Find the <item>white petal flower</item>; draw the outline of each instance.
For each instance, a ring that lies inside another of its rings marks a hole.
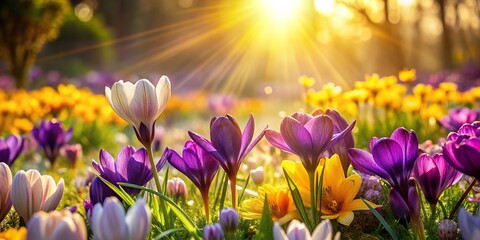
[[[20,170],[14,176],[10,193],[13,205],[21,218],[27,223],[32,215],[40,210],[48,212],[54,210],[58,205],[63,195],[64,189],[64,180],[61,178],[57,185],[52,177],[48,175],[42,175],[36,170],[30,170],[26,171]]]
[[[73,240],[83,240],[87,239],[87,232],[84,220],[78,213],[73,214],[68,210],[64,210],[62,211],[53,211],[49,213],[43,212],[39,212],[33,215],[27,226],[27,240],[35,239],[54,240],[72,239]]]
[[[297,220],[292,220],[289,225],[287,229],[286,235],[278,222],[274,224],[273,231],[275,240],[332,240],[333,230],[331,224],[329,220],[325,220],[320,223],[315,229],[311,235],[305,224],[300,222]],[[340,233],[338,232],[335,236],[334,240],[340,239]]]
[[[0,222],[3,220],[8,213],[11,208],[12,204],[12,202],[10,198],[10,192],[12,181],[12,177],[10,169],[6,163],[0,162],[0,178],[2,179],[0,182]]]
[[[132,125],[138,132],[142,123],[150,130],[152,130],[153,125],[164,109],[170,97],[171,91],[171,86],[168,77],[162,76],[155,87],[148,79],[141,79],[134,84],[128,82],[124,82],[121,80],[113,84],[111,89],[107,87],[105,89],[105,93],[109,103],[115,112],[121,117]]]

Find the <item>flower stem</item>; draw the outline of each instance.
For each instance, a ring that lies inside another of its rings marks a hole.
[[[232,207],[235,211],[236,209],[236,176],[232,176],[234,177],[230,177],[230,183],[232,198]]]
[[[411,221],[412,228],[415,235],[415,239],[418,240],[425,240],[425,232],[422,220],[418,214],[413,214],[415,215],[411,215],[410,221]]]
[[[450,213],[449,218],[451,221],[458,210],[460,206],[463,202],[468,194],[474,186],[476,184],[477,180],[478,179],[474,179],[469,186],[465,191],[454,207]]]
[[[315,179],[315,171],[311,171],[307,174],[309,175],[310,187],[311,204],[311,208],[313,224],[312,226],[316,226],[317,224],[317,209],[316,202]]]
[[[163,194],[162,192],[162,188],[160,182],[157,170],[154,159],[153,154],[152,148],[151,144],[147,146],[145,146],[147,150],[151,167],[151,168],[154,178],[156,186],[158,192]]]
[[[208,190],[207,192],[203,192],[201,193],[203,201],[206,217],[206,224],[209,224],[210,222],[210,213],[209,209],[208,194]]]

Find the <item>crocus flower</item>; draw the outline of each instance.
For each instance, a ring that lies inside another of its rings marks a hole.
[[[14,176],[10,192],[11,199],[16,211],[23,221],[25,223],[27,223],[33,214],[39,211],[49,212],[55,209],[59,203],[63,195],[64,189],[64,180],[61,178],[57,185],[50,175],[42,175],[36,170],[32,169],[27,171],[20,170]]]
[[[353,148],[354,146],[354,139],[353,134],[350,130],[344,137],[343,139],[334,144],[331,148],[327,150],[329,157],[336,153],[340,158],[344,172],[346,174],[351,163],[350,158],[348,155],[348,149]],[[334,126],[334,134],[339,134],[343,131],[349,127],[347,122],[336,110],[328,109],[324,112],[320,110],[316,110],[313,114],[314,117],[323,113],[328,116],[332,119]]]
[[[480,116],[478,111],[474,110],[464,107],[460,107],[458,108],[450,109],[448,115],[443,117],[439,120],[440,124],[448,130],[454,132],[454,131],[458,131],[463,124],[467,123],[471,123],[479,119]]]
[[[260,140],[264,134],[264,130],[252,141],[254,130],[254,119],[252,114],[250,117],[243,132],[243,134],[235,119],[232,116],[228,115],[224,117],[216,117],[212,118],[210,126],[210,134],[211,142],[196,133],[189,131],[189,134],[193,141],[196,143],[214,158],[225,171],[229,178],[231,187],[232,199],[232,204],[233,208],[236,208],[236,176],[240,167],[241,163],[245,157]]]
[[[340,132],[339,133],[335,133],[336,126],[331,117],[326,115],[320,115],[314,116],[307,114],[298,112],[289,117],[284,118],[280,127],[280,133],[272,130],[266,130],[265,133],[266,139],[274,146],[286,152],[292,153],[299,156],[307,172],[314,172],[318,165],[321,157],[323,153],[331,148],[349,134],[354,126],[355,122],[354,122]]]
[[[283,230],[278,222],[275,223],[273,229],[274,240],[295,240],[299,239],[306,240],[331,240],[333,236],[333,229],[329,220],[325,220],[319,223],[311,235],[308,229],[305,224],[300,222],[297,220],[292,220],[289,225],[286,234]],[[340,239],[340,232],[338,232],[333,239]]]
[[[100,175],[104,179],[115,185],[120,182],[135,184],[140,186],[144,185],[153,178],[153,173],[150,166],[147,151],[143,148],[136,150],[131,146],[124,146],[118,154],[116,161],[114,159],[108,152],[102,149],[99,154],[100,164],[93,160],[92,165]],[[90,199],[94,205],[99,202],[103,202],[108,196],[117,196],[113,191],[98,178],[95,178],[92,183],[90,189]],[[162,156],[156,165],[157,171],[158,171],[163,167],[166,162],[166,158]],[[124,187],[126,192],[132,195],[139,194],[140,190],[134,188]]]
[[[458,216],[458,223],[462,237],[464,240],[477,239],[479,235],[480,237],[480,211],[477,216],[473,216],[464,209],[462,207],[459,211]]]
[[[400,200],[399,197],[408,205],[408,198],[409,186],[408,182],[419,152],[418,147],[418,140],[414,131],[410,132],[403,128],[397,128],[392,134],[390,138],[384,138],[378,139],[374,137],[370,142],[370,147],[371,153],[358,149],[350,149],[349,152],[353,167],[362,172],[371,175],[376,175],[388,181],[395,192],[391,192],[390,203],[391,209],[397,210],[402,206],[396,205],[396,200]],[[402,214],[395,217],[402,218],[406,216]],[[405,210],[409,213],[409,208]]]
[[[94,207],[92,216],[90,220],[90,225],[95,239],[102,240],[116,239],[117,240],[145,240],[150,231],[151,215],[149,207],[147,206],[142,198],[138,198],[134,205],[125,213],[123,205],[119,202],[117,198],[111,197],[106,199],[103,204],[97,203]]]
[[[180,178],[175,177],[167,181],[167,188],[166,190],[169,195],[173,196],[176,200],[181,199],[186,200],[188,196],[188,193],[186,185],[184,181]]]
[[[167,148],[163,154],[167,154],[167,158],[169,162],[173,167],[181,172],[191,180],[199,190],[201,193],[206,215],[207,222],[209,222],[209,215],[208,194],[211,183],[219,167],[218,162],[198,145],[192,141],[186,141],[183,151],[183,158],[175,151]]]
[[[442,154],[437,154],[430,156],[427,154],[421,154],[417,160],[413,171],[415,178],[419,184],[424,194],[426,199],[434,209],[437,203],[439,198],[443,191],[460,180],[462,174],[458,171],[449,165],[445,160]]]
[[[72,133],[73,129],[71,128],[65,131],[63,124],[59,120],[53,119],[49,121],[42,121],[40,125],[32,130],[32,134],[34,138],[38,144],[43,150],[47,158],[50,162],[52,167],[54,163],[59,154],[60,148],[68,142],[72,137]]]
[[[137,137],[142,144],[146,147],[150,147],[154,138],[155,122],[164,109],[171,95],[171,86],[168,77],[162,76],[155,87],[148,79],[140,79],[134,84],[127,82],[119,81],[114,83],[111,89],[109,87],[105,87],[105,94],[110,105],[117,114],[133,126]]]
[[[221,210],[219,217],[219,222],[222,227],[224,233],[232,235],[237,229],[239,226],[239,215],[234,208],[226,208]]]
[[[12,177],[10,169],[6,163],[0,162],[0,179],[2,179],[0,182],[0,223],[4,219],[10,210],[12,205],[12,202],[10,198],[10,192],[12,181]]]
[[[13,228],[9,228],[7,231],[3,232],[0,233],[0,239],[11,240],[26,240],[27,230],[25,227],[21,227],[18,229],[11,227]]]
[[[82,145],[80,144],[67,144],[66,146],[65,144],[64,150],[65,156],[72,166],[75,166],[77,161],[82,158]]]
[[[360,210],[368,210],[367,205],[360,199],[354,199],[360,189],[362,182],[361,175],[355,174],[345,177],[339,156],[334,154],[331,158],[325,160],[325,166],[317,166],[317,174],[321,173],[323,167],[325,167],[322,186],[322,194],[321,211],[323,214],[322,218],[327,219],[335,219],[340,223],[344,225],[349,226],[354,219],[354,215],[353,211]],[[302,198],[305,207],[311,207],[311,199],[309,199],[311,191],[308,179],[305,177],[307,174],[306,170],[302,164],[295,162],[287,160],[281,162],[283,168],[296,185]],[[375,204],[368,201],[366,202],[374,208],[379,207]]]
[[[277,186],[273,186],[268,184],[264,184],[258,188],[258,197],[254,198],[247,199],[242,202],[239,209],[240,217],[247,219],[261,219],[266,196],[268,200],[268,206],[273,220],[281,223],[282,224],[299,217],[294,204],[293,199],[289,190],[288,186],[284,185]]]
[[[20,136],[15,135],[11,135],[6,138],[0,137],[0,162],[3,162],[10,166],[11,166],[16,159],[22,151],[24,146],[24,138]]]
[[[215,223],[215,224],[205,226],[203,230],[203,236],[205,240],[223,240],[224,238],[224,234],[221,226],[219,223]]]
[[[453,167],[464,174],[480,179],[480,122],[477,121],[471,124],[464,124],[457,132],[453,132],[448,135],[446,143],[443,146],[443,154],[446,161]]]
[[[257,186],[262,184],[264,180],[264,171],[262,166],[259,167],[250,171],[250,175],[253,181]]]
[[[48,240],[61,240],[65,239],[80,240],[87,240],[87,231],[85,223],[82,217],[77,213],[73,214],[68,210],[64,210],[62,211],[54,211],[49,213],[43,212],[39,212],[33,215],[32,219],[28,222],[27,229],[27,240],[33,240],[37,239]]]
[[[444,240],[452,240],[457,239],[457,234],[458,230],[457,226],[455,222],[449,219],[443,219],[439,222],[437,232],[439,239]]]

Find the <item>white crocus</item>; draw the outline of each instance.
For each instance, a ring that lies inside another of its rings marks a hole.
[[[74,240],[87,240],[87,232],[85,223],[82,217],[77,213],[72,214],[69,210],[64,210],[62,211],[53,211],[49,213],[39,212],[33,215],[27,226],[27,240],[43,239],[44,240],[61,240],[65,239]]]
[[[148,79],[140,79],[134,85],[130,82],[119,81],[114,83],[111,89],[108,87],[105,88],[105,94],[110,105],[115,112],[122,118],[128,122],[134,127],[137,134],[142,137],[141,142],[150,141],[150,144],[153,139],[154,124],[164,109],[171,95],[171,86],[168,77],[162,76],[155,87]],[[142,136],[141,127],[142,122],[144,124],[149,136]]]
[[[39,211],[43,211],[48,212],[56,209],[63,195],[64,189],[64,180],[61,178],[57,185],[52,177],[48,175],[42,175],[36,170],[30,170],[26,171],[20,170],[14,176],[10,192],[11,199],[14,207],[20,217],[27,223],[33,214]]]
[[[0,223],[4,219],[10,210],[12,205],[12,202],[10,198],[10,192],[12,181],[12,177],[10,169],[6,163],[0,162],[0,178],[2,179],[0,182]]]
[[[122,204],[114,197],[109,197],[104,201],[103,206],[101,203],[97,203],[94,207],[92,216],[90,220],[90,224],[95,240],[106,240],[110,239],[123,240],[144,240],[148,236],[151,222],[151,215],[149,207],[147,206],[142,198],[137,199],[136,203],[126,213]]]
[[[333,235],[333,230],[330,222],[327,220],[322,221],[314,230],[312,236],[305,224],[300,222],[297,220],[292,220],[287,229],[287,232],[285,233],[279,223],[275,223],[273,230],[274,238],[276,240],[331,240]],[[340,239],[340,233],[338,232],[333,239],[336,240]]]

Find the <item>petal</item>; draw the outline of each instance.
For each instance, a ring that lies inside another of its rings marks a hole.
[[[220,164],[225,168],[226,166],[226,162],[227,160],[216,150],[208,140],[197,134],[193,132],[189,131],[188,132],[188,133],[192,140],[205,151],[209,154]]]
[[[253,116],[251,113],[248,121],[243,131],[241,139],[240,156],[243,156],[250,143],[251,142],[253,137],[254,131],[255,126]]]
[[[48,212],[49,211],[55,210],[59,203],[62,198],[64,191],[64,182],[63,178],[57,183],[59,184],[55,187],[56,186],[50,186],[56,190],[49,196],[48,197],[42,206],[41,210]]]
[[[405,158],[404,169],[408,172],[412,169],[419,152],[418,147],[418,140],[416,134],[413,130],[410,132],[404,128],[398,128],[391,134],[391,139],[395,141],[399,144],[402,149],[403,157]]]
[[[32,196],[31,187],[26,175],[25,171],[21,170],[15,174],[13,179],[12,186],[10,192],[10,196],[16,211],[20,217],[22,217],[26,221],[29,219],[32,206],[33,197]]]
[[[319,156],[325,151],[327,147],[331,142],[334,131],[334,126],[333,122],[329,116],[325,115],[320,115],[315,117],[308,122],[304,126],[310,134],[313,146],[314,156]]]
[[[348,177],[342,181],[339,187],[340,192],[338,192],[342,195],[338,196],[338,198],[341,202],[346,203],[350,203],[355,197],[358,193],[360,189],[362,183],[362,179],[360,175],[356,174],[355,174]]]
[[[210,133],[212,144],[219,153],[223,155],[229,165],[236,165],[236,160],[237,162],[239,156],[241,145],[242,134],[239,127],[237,123],[226,117],[220,117],[212,124],[211,128]]]
[[[156,90],[158,105],[158,114],[160,114],[164,109],[171,95],[171,84],[168,77],[166,76],[162,76],[159,80],[156,86],[155,90]]]
[[[329,240],[332,238],[333,232],[332,226],[329,220],[327,219],[328,220],[323,220],[314,230],[312,234],[312,240]]]
[[[372,151],[373,157],[382,169],[384,169],[393,180],[394,181],[389,183],[393,186],[399,186],[409,179],[404,179],[404,175],[410,175],[404,173],[409,170],[403,168],[404,164],[404,159],[401,146],[395,141],[387,138],[382,138],[376,142]]]
[[[101,232],[103,230],[103,235],[109,237],[106,239],[128,239],[128,228],[125,222],[125,211],[123,207],[119,201],[115,198],[108,198],[103,205],[104,210],[103,211],[103,215],[99,223],[94,223],[100,225]],[[95,215],[95,208],[94,213]]]
[[[337,219],[338,222],[343,225],[348,226],[351,224],[354,218],[354,213],[351,211],[342,211],[339,215]]]
[[[315,161],[317,161],[319,156],[310,156],[315,153],[313,153],[313,147],[311,135],[305,127],[295,119],[290,117],[286,117],[282,122],[280,127],[280,131],[285,141],[292,151],[300,157],[305,166],[314,167],[316,167]]]
[[[103,178],[111,182],[117,182],[117,178],[115,162],[114,158],[105,150],[101,149],[99,155],[100,162],[102,171],[100,172]]]
[[[288,239],[285,233],[279,223],[276,222],[274,225],[273,230],[273,234],[274,240],[288,240]]]
[[[149,128],[151,128],[153,123],[158,117],[160,114],[158,110],[159,107],[157,98],[157,94],[154,86],[149,80],[145,79],[141,79],[135,83],[135,91],[132,99],[129,106],[131,112],[139,121],[143,123]]]
[[[144,240],[148,236],[150,228],[151,220],[151,216],[149,207],[145,205],[144,199],[139,198],[136,202],[128,211],[125,218],[125,221],[128,228],[128,239],[133,240]]]
[[[343,205],[342,211],[348,211],[365,210],[369,210],[368,206],[360,199],[355,199],[344,206]],[[374,208],[377,208],[381,206],[369,201],[365,200],[368,204]]]
[[[377,163],[371,154],[365,151],[358,149],[350,149],[348,152],[350,158],[352,162],[352,166],[359,171],[370,175],[376,175],[388,181],[393,181],[388,173],[380,166]]]
[[[268,129],[266,130],[265,131],[265,136],[269,143],[273,145],[275,147],[281,149],[281,150],[289,153],[293,153],[293,152],[287,144],[280,133],[273,130]]]
[[[124,83],[121,81],[114,83],[111,90],[111,97],[112,107],[115,112],[121,117],[132,125],[137,128],[139,127],[140,121],[136,119],[134,115],[130,109],[130,102],[133,97],[134,85],[128,82]]]

